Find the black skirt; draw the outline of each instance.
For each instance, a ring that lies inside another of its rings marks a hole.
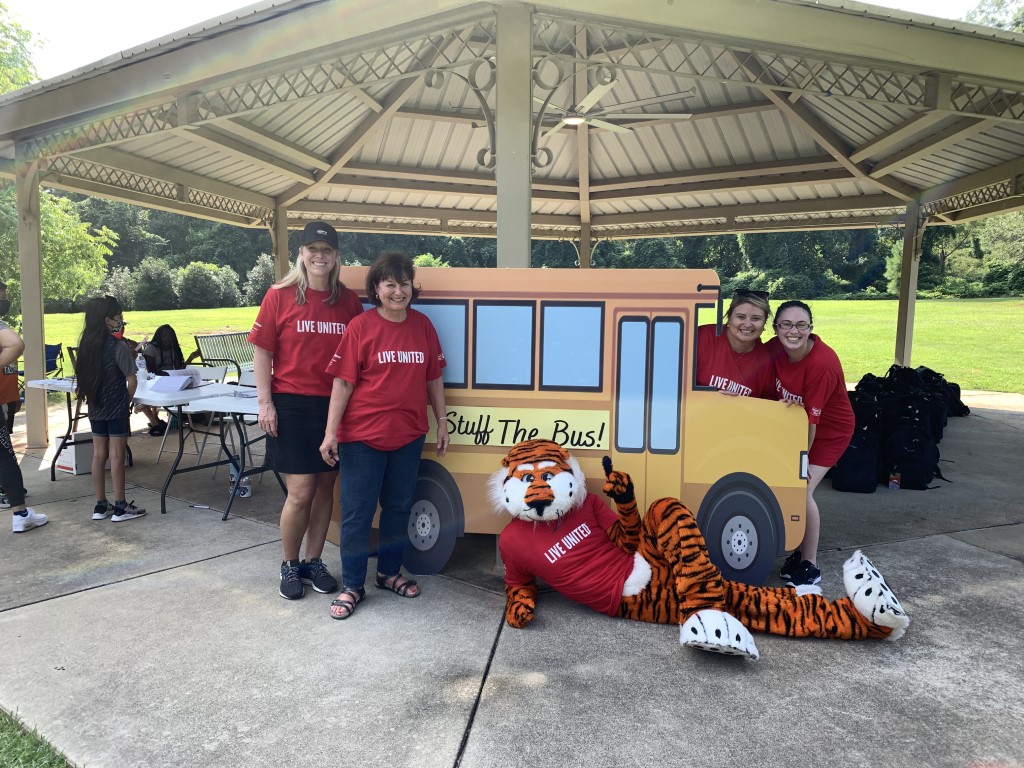
[[[319,449],[324,437],[330,398],[286,393],[275,393],[271,396],[277,412],[277,437],[267,437],[267,453],[268,465],[284,474],[313,474],[337,471],[322,459]]]

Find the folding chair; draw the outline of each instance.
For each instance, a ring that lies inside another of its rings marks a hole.
[[[45,366],[45,378],[63,378],[64,374],[63,369],[64,360],[63,345],[60,343],[56,344],[44,344]]]
[[[187,430],[192,437],[196,451],[197,465],[201,459],[202,454],[211,431],[204,429],[196,429],[193,417],[197,415],[210,412],[203,409],[198,400],[196,405],[189,404],[182,408],[182,423],[178,423],[178,429]],[[212,382],[223,383],[227,375],[228,365],[220,366],[189,366],[199,371],[200,379],[205,382]],[[159,463],[162,453],[165,449],[166,439],[171,430],[167,429],[164,433],[155,463]],[[200,446],[195,432],[201,432],[204,436],[202,446]],[[219,417],[215,414],[210,414],[210,422],[219,421]]]
[[[44,344],[44,378],[63,378],[64,374],[63,367],[64,362],[63,345],[60,343],[56,344]],[[25,374],[23,369],[18,369],[19,383],[19,389],[23,394],[24,390],[24,378]]]

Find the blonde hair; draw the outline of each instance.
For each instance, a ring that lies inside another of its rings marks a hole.
[[[295,285],[295,304],[302,307],[306,302],[306,291],[310,285],[304,261],[301,257],[301,250],[307,246],[300,246],[300,251],[295,263],[287,275],[279,282],[272,285],[271,289],[282,289]],[[338,300],[341,293],[345,286],[340,279],[340,253],[336,250],[335,264],[331,270],[328,277],[330,288],[329,297],[324,301],[328,305],[334,305]]]
[[[766,292],[754,292],[742,289],[736,291],[732,299],[726,315],[727,318],[731,317],[732,311],[738,306],[745,304],[751,304],[764,312],[766,322],[772,315]]]

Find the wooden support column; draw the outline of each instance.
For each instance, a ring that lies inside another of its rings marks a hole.
[[[907,205],[899,293],[899,303],[896,333],[895,363],[902,366],[910,366],[911,362],[914,316],[916,299],[916,292],[923,239],[924,223],[921,219],[918,203],[911,203]]]
[[[45,367],[43,308],[42,253],[40,219],[40,164],[38,158],[24,158],[22,145],[16,145],[16,185],[21,298],[22,304],[22,335],[26,345],[23,360],[26,381],[45,378]],[[45,448],[48,444],[48,419],[46,391],[26,387],[25,394],[26,436],[28,448]]]
[[[497,267],[529,267],[531,260],[531,188],[532,162],[532,17],[530,8],[521,2],[498,5],[497,14],[496,127],[495,168],[497,187]]]
[[[592,267],[592,243],[589,223],[581,224],[580,233],[578,254],[579,268],[586,269]]]
[[[275,277],[279,282],[287,274],[290,268],[290,258],[288,244],[287,209],[279,205],[275,210],[273,218],[269,224],[275,269]]]

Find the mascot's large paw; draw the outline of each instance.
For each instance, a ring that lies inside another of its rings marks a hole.
[[[893,629],[886,639],[895,640],[901,637],[909,624],[909,619],[896,596],[888,586],[882,576],[867,557],[858,549],[844,564],[844,584],[847,592],[858,612],[874,624]]]
[[[680,641],[681,645],[722,654],[744,656],[753,660],[759,660],[759,654],[752,635],[737,619],[726,613],[712,609],[704,609],[690,616],[681,627]]]

